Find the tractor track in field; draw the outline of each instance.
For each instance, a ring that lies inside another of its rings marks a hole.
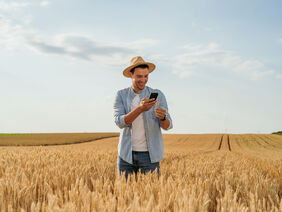
[[[218,149],[219,151],[221,148],[223,139],[223,135],[222,134],[220,141]]]
[[[228,148],[231,153],[231,148],[229,135],[227,135],[227,138]]]
[[[218,148],[218,150],[222,150],[223,148],[222,147],[223,145],[227,146],[229,151],[231,152],[231,148],[230,139],[229,135],[227,135],[226,134],[226,139],[224,139],[225,136],[223,135],[222,134]],[[224,143],[225,141],[226,143],[227,144]]]

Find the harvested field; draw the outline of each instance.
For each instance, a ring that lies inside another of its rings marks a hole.
[[[237,135],[233,134],[171,135],[164,135],[165,159],[160,162],[160,179],[153,173],[149,173],[145,176],[138,174],[136,178],[132,175],[126,183],[125,178],[116,176],[116,166],[118,137],[107,138],[90,142],[76,144],[49,146],[4,146],[0,147],[0,211],[60,211],[232,211],[282,211],[282,136],[276,135],[256,134]]]

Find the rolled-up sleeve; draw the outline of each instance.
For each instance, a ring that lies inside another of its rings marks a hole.
[[[171,117],[169,113],[168,108],[167,102],[164,94],[159,90],[158,92],[162,95],[159,96],[161,97],[160,100],[160,105],[159,107],[166,110],[166,116],[169,121],[170,121],[170,124],[168,128],[163,130],[168,130],[173,128],[172,118]]]
[[[124,105],[122,101],[122,97],[121,96],[120,91],[118,91],[115,98],[114,103],[114,107],[113,105],[114,111],[114,119],[117,126],[122,129],[122,128],[127,127],[128,127],[131,125],[127,125],[124,120],[124,116],[126,115],[125,113],[125,109]]]

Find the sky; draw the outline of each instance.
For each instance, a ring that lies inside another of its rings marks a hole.
[[[197,1],[179,0],[170,1],[166,0],[137,1],[133,0],[78,1],[68,0],[35,0],[0,0],[0,133],[48,133],[71,132],[121,132],[114,122],[113,111],[113,104],[116,92],[121,89],[131,86],[131,80],[122,76],[122,71],[129,65],[132,57],[141,56],[147,61],[155,64],[157,69],[149,75],[148,86],[159,89],[164,93],[168,104],[168,109],[173,121],[173,129],[162,133],[270,133],[282,129],[282,12],[282,2],[253,0],[247,1],[201,0]]]

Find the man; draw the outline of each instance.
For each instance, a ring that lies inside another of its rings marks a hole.
[[[160,90],[151,88],[146,85],[150,73],[155,69],[155,65],[153,63],[145,62],[142,57],[138,56],[131,59],[131,64],[122,72],[125,77],[131,78],[132,83],[131,87],[120,90],[117,92],[114,104],[114,117],[116,125],[121,129],[119,140],[118,149],[117,168],[118,176],[121,172],[125,172],[126,181],[129,174],[136,173],[140,170],[143,174],[157,170],[158,176],[159,178],[159,161],[164,158],[164,149],[163,140],[161,132],[161,128],[168,130],[172,128],[172,120],[168,112],[168,108],[165,96]],[[149,99],[150,93],[158,93],[157,100]]]

